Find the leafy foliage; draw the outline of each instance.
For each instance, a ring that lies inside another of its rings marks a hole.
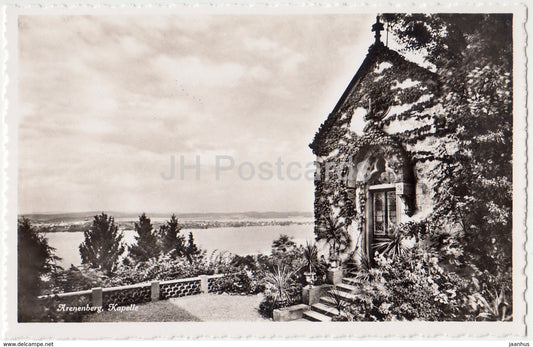
[[[289,266],[294,269],[301,267],[301,263],[300,252],[301,251],[297,245],[292,239],[292,238],[282,233],[279,238],[274,240],[272,244],[271,253],[271,257],[275,264],[285,264]]]
[[[51,287],[41,293],[44,294],[52,294],[60,292],[67,292],[80,291],[102,286],[109,277],[103,272],[87,265],[82,265],[78,267],[71,265],[71,267],[62,271],[57,271],[53,273]]]
[[[302,285],[298,283],[295,279],[297,271],[292,270],[285,264],[281,263],[274,266],[271,270],[266,272],[264,279],[265,283],[265,299],[260,304],[259,311],[263,316],[271,318],[273,310],[279,308],[286,307],[295,303],[301,300],[301,295]]]
[[[153,227],[150,218],[148,218],[144,212],[139,216],[139,220],[135,224],[135,231],[137,234],[135,237],[135,244],[129,246],[129,253],[128,255],[137,261],[145,261],[149,259],[157,257],[159,254],[160,249],[158,243],[158,238],[156,232],[153,231]]]
[[[306,242],[306,244],[303,248],[303,255],[305,260],[306,266],[305,264],[306,269],[310,272],[314,272],[318,270],[319,269],[321,265],[318,258],[318,248],[316,244],[312,243]]]
[[[318,241],[323,240],[330,245],[330,258],[338,259],[340,254],[350,247],[351,241],[349,234],[346,231],[346,223],[332,213],[323,215],[316,230],[316,240]]]
[[[271,295],[266,295],[264,300],[262,300],[259,306],[259,312],[263,317],[268,318],[273,318],[273,310],[278,309],[290,306],[293,303],[285,301],[280,301],[276,299]]]
[[[87,264],[94,268],[110,273],[116,270],[119,258],[123,254],[125,250],[122,242],[123,238],[123,234],[118,232],[118,227],[115,225],[113,217],[109,217],[104,213],[94,216],[92,227],[84,232],[85,241],[79,247],[82,260],[82,264]]]
[[[475,310],[479,308],[480,313],[476,317],[484,320],[495,321],[512,321],[512,316],[509,311],[510,306],[506,299],[505,291],[503,287],[499,292],[495,290],[487,292],[489,298],[488,300],[479,293],[475,293],[469,296],[471,306]]]
[[[183,229],[179,222],[174,213],[169,220],[163,226],[162,224],[159,231],[160,241],[160,247],[163,253],[167,253],[172,252],[173,257],[179,257],[185,255],[185,240],[184,236],[180,235],[180,231]]]
[[[347,320],[351,317],[345,312],[349,307],[349,302],[347,302],[342,294],[342,291],[335,287],[327,292],[327,297],[330,299],[333,306],[337,310],[337,314],[334,320],[343,320],[345,319]]]
[[[201,257],[203,253],[197,245],[195,244],[194,239],[192,232],[189,232],[188,240],[184,252],[185,257],[189,260],[190,264],[196,261]]]
[[[425,221],[398,226],[387,238],[377,239],[372,251],[377,251],[375,271],[354,258],[361,256],[358,236],[353,259],[348,259],[349,270],[361,279],[360,301],[352,306],[354,319],[369,320],[404,319],[463,319],[508,320],[512,314],[512,303],[506,300],[512,296],[512,152],[513,148],[512,41],[512,14],[385,14],[385,18],[405,51],[425,58],[424,68],[415,66],[380,44],[373,45],[357,75],[357,87],[347,92],[317,134],[311,147],[320,160],[319,170],[329,174],[319,176],[315,188],[315,220],[317,236],[332,210],[349,227],[354,220],[360,236],[366,223],[365,182],[356,182],[355,191],[350,187],[341,167],[365,153],[385,149],[384,158],[402,158],[398,162],[409,163],[413,171],[412,181],[404,177],[401,182],[423,182],[432,188],[434,209]],[[350,130],[352,116],[363,109],[365,125],[362,136]],[[402,89],[397,86],[405,81],[412,81]],[[402,105],[403,110],[390,110]]]
[[[442,81],[442,95],[439,100],[444,112],[434,114],[437,134],[444,140],[436,153],[415,153],[418,159],[435,161],[436,165],[433,171],[435,179],[435,220],[440,222],[442,228],[452,222],[462,230],[458,241],[465,245],[462,261],[495,274],[509,271],[511,263],[512,157],[512,16],[497,14],[483,15],[451,15],[447,14],[429,15],[417,14],[413,15],[388,15],[387,19],[394,25],[395,32],[408,50],[424,52],[426,60],[434,66]]]
[[[465,272],[463,267],[459,267],[450,262],[454,257],[455,252],[450,252],[449,239],[454,239],[453,235],[442,233],[441,229],[434,228],[425,221],[400,225],[398,229],[405,238],[412,237],[415,241],[410,245],[404,246],[401,253],[390,252],[376,253],[375,266],[354,268],[351,275],[356,281],[355,301],[345,310],[351,314],[346,319],[379,321],[386,320],[510,320],[512,316],[511,305],[504,299],[511,294],[510,278],[496,278],[487,271]]]
[[[405,235],[402,233],[401,229],[396,227],[392,227],[387,235],[375,237],[374,242],[372,246],[374,251],[378,253],[383,254],[394,259],[395,258],[401,256],[405,250],[403,243]]]
[[[261,265],[260,276],[265,287],[264,294],[264,299],[260,304],[259,310],[262,315],[266,317],[272,318],[272,313],[274,309],[285,307],[300,302],[302,289],[306,282],[304,273],[309,270],[309,265],[314,263],[317,275],[317,284],[323,283],[325,276],[326,265],[317,258],[316,245],[299,246],[286,235],[281,234],[279,238],[273,241],[271,256],[258,260]]]
[[[43,316],[43,305],[37,298],[46,286],[43,277],[55,272],[59,269],[55,263],[59,258],[54,253],[54,248],[50,247],[46,239],[35,230],[28,219],[23,218],[18,220],[18,242],[17,246],[18,256],[18,316],[18,320],[22,322],[38,320]]]
[[[286,265],[281,264],[279,265],[275,265],[273,270],[267,273],[265,277],[266,286],[274,298],[279,301],[286,301],[290,299],[292,294],[292,289],[294,286],[294,281],[295,271],[288,269]]]

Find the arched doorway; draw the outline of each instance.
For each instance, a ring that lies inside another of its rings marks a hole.
[[[404,150],[399,144],[391,143],[390,139],[387,143],[368,146],[362,148],[354,159],[356,169],[352,185],[355,189],[356,202],[356,212],[359,217],[359,232],[363,238],[362,246],[369,259],[373,259],[373,245],[381,239],[388,237],[393,227],[398,224],[406,221],[414,212],[414,176],[410,162]]]

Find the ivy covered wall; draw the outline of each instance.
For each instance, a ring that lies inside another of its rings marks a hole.
[[[367,175],[376,164],[374,156],[387,158],[382,169],[390,171],[390,183],[406,183],[412,185],[414,190],[411,198],[405,200],[405,209],[410,211],[409,216],[403,216],[403,220],[420,218],[431,211],[431,183],[428,177],[431,165],[418,159],[434,149],[441,139],[433,115],[443,110],[438,102],[439,82],[436,74],[409,61],[379,42],[370,47],[367,57],[332,112],[321,126],[310,146],[316,156],[317,170],[315,181],[315,234],[323,239],[330,220],[334,219],[344,231],[348,240],[344,253],[355,250],[360,255],[365,247],[364,229],[366,224],[366,188],[369,183]]]

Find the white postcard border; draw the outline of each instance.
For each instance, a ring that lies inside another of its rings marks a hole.
[[[2,327],[2,335],[10,339],[19,338],[87,339],[104,338],[199,338],[227,337],[238,338],[306,337],[496,337],[525,336],[526,332],[526,203],[526,95],[526,5],[519,3],[499,5],[477,2],[470,5],[417,5],[413,3],[347,6],[328,3],[300,6],[293,5],[269,6],[258,4],[251,6],[238,5],[218,6],[207,5],[195,6],[196,2],[184,2],[180,5],[117,2],[107,6],[103,4],[71,7],[45,2],[38,3],[22,1],[22,5],[4,5],[2,15],[6,32],[2,42],[1,61],[7,69],[2,69],[2,138],[4,147],[2,152],[4,168],[2,179],[3,186],[2,225]],[[514,56],[513,79],[514,92],[513,155],[514,162],[513,179],[514,188],[513,195],[513,322],[340,322],[319,324],[302,322],[267,323],[259,322],[225,322],[125,323],[16,323],[16,248],[17,194],[17,136],[18,92],[17,81],[18,69],[17,30],[16,17],[21,14],[126,14],[168,13],[175,10],[180,13],[259,13],[280,14],[293,13],[414,12],[513,12],[513,38]]]

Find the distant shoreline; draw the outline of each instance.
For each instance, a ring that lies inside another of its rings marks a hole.
[[[207,229],[230,228],[252,227],[271,226],[307,225],[312,225],[314,221],[278,221],[274,220],[262,221],[252,221],[248,220],[244,221],[211,221],[191,221],[179,222],[183,230],[198,230]],[[75,232],[82,232],[90,228],[92,222],[88,221],[83,221],[83,223],[70,224],[67,221],[60,225],[56,225],[53,223],[38,223],[37,227],[37,231],[41,233]],[[133,230],[135,221],[120,222],[117,223],[120,230]],[[155,231],[164,223],[162,222],[154,222],[152,224]]]

